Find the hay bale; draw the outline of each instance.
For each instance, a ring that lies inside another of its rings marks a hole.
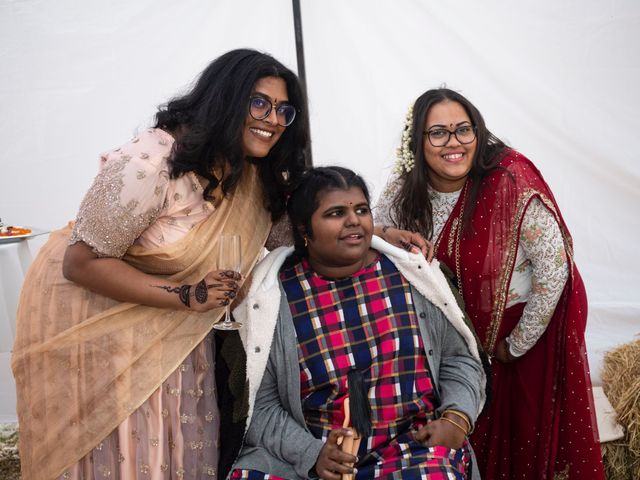
[[[20,480],[20,463],[18,453],[18,433],[17,424],[0,424],[0,478],[4,480]]]
[[[601,448],[605,472],[606,480],[635,480],[631,477],[631,473],[627,467],[629,463],[629,453],[627,448],[627,444],[616,441],[601,443]]]
[[[621,441],[612,442],[602,445],[603,455],[608,479],[615,480],[640,479],[640,339],[621,346],[605,354],[602,374],[603,388],[617,415],[617,422],[625,428],[625,438]]]

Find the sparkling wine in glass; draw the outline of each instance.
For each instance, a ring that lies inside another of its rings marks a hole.
[[[240,272],[241,266],[241,237],[238,235],[222,235],[219,240],[218,260],[217,265],[219,270],[231,270],[236,272]],[[236,330],[242,327],[240,323],[231,321],[230,309],[230,304],[225,307],[225,320],[214,325],[213,328],[220,330]]]

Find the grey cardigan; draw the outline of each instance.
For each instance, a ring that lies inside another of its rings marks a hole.
[[[301,404],[298,359],[295,331],[287,299],[277,278],[277,272],[292,249],[278,249],[273,252],[256,268],[254,281],[246,299],[234,312],[238,320],[250,323],[242,334],[247,356],[247,370],[250,389],[248,426],[242,448],[232,470],[237,468],[258,470],[289,479],[308,479],[324,441],[314,437],[306,427]],[[411,285],[414,304],[424,345],[438,400],[437,416],[447,408],[463,411],[474,422],[484,402],[484,386],[486,379],[479,359],[474,337],[460,318],[461,313],[437,264],[429,264],[417,255],[409,255],[375,237],[372,247],[386,254],[404,275],[406,268],[402,260],[411,259],[421,280],[418,286],[405,274]],[[259,389],[252,395],[251,388],[258,380],[254,373],[263,363],[254,361],[256,356],[264,356],[261,345],[251,345],[251,333],[258,333],[254,340],[271,346],[261,374]],[[279,306],[274,310],[275,324],[262,334],[250,330],[252,321],[262,317],[262,327],[273,322],[258,313],[265,314],[276,300]],[[424,283],[431,283],[434,288],[424,289]],[[264,274],[265,262],[269,263],[268,274]],[[432,300],[425,298],[425,291],[429,291]]]

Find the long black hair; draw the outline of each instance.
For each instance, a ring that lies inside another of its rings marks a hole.
[[[217,169],[224,172],[221,186],[225,195],[232,192],[240,177],[246,160],[242,150],[242,139],[243,127],[248,113],[249,99],[258,80],[265,77],[278,77],[285,81],[289,100],[298,110],[295,121],[285,129],[281,137],[266,157],[255,162],[265,191],[265,202],[274,220],[284,214],[287,195],[296,183],[305,167],[305,153],[309,144],[309,123],[306,97],[297,77],[294,73],[270,55],[249,49],[238,49],[227,52],[213,61],[201,74],[189,92],[160,106],[156,116],[156,126],[173,134],[177,138],[170,162],[170,177],[176,178],[188,172],[195,172],[209,181],[209,185],[205,188],[204,197],[208,198],[221,181],[212,173]],[[231,171],[224,171],[228,161]]]
[[[463,107],[476,129],[477,144],[472,166],[468,175],[472,181],[470,190],[467,194],[462,227],[468,230],[475,206],[482,178],[497,167],[507,147],[503,142],[489,131],[480,112],[471,102],[458,92],[445,88],[427,90],[414,103],[414,115],[411,134],[410,147],[415,159],[415,164],[412,170],[401,175],[402,184],[393,201],[392,218],[400,228],[419,232],[431,239],[433,232],[432,206],[427,194],[428,170],[423,146],[426,117],[433,106],[445,101],[457,102]]]
[[[295,249],[294,254],[289,257],[289,263],[306,256],[307,252],[305,245],[304,236],[314,237],[310,219],[319,206],[319,194],[328,190],[347,190],[352,187],[356,187],[362,190],[367,202],[370,203],[369,191],[363,178],[351,170],[343,167],[335,166],[313,168],[305,172],[298,186],[292,193],[287,205],[287,212],[291,223]]]

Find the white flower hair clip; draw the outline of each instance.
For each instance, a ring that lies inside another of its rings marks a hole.
[[[411,135],[413,126],[413,118],[414,108],[412,103],[406,115],[404,129],[402,134],[401,143],[396,150],[396,162],[394,166],[393,171],[395,174],[400,175],[404,172],[409,172],[415,167],[415,157],[410,148]]]

